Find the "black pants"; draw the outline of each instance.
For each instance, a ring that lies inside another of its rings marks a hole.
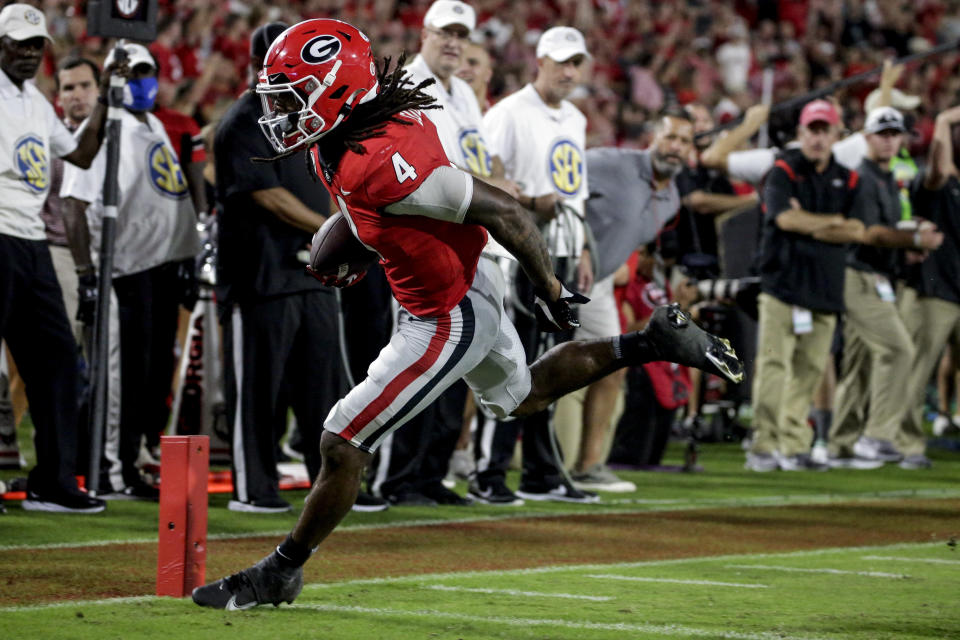
[[[482,488],[492,483],[504,481],[518,436],[522,437],[523,465],[521,488],[528,489],[552,488],[563,482],[564,476],[560,467],[562,458],[558,443],[555,456],[554,450],[552,421],[555,404],[547,409],[527,417],[506,421],[501,421],[485,416],[480,420],[474,438],[478,482]],[[546,351],[555,345],[572,339],[573,332],[545,333],[538,329],[535,318],[525,311],[533,312],[534,298],[532,285],[522,272],[518,271],[516,279],[516,298],[519,303],[513,321],[525,351],[527,363],[530,364]]]
[[[648,374],[642,366],[630,367],[627,373],[627,389],[624,411],[616,430],[608,461],[614,463],[641,466],[659,466],[668,442],[673,421],[676,411],[666,409],[659,404]]]
[[[47,242],[21,239],[0,233],[0,335],[6,342],[23,378],[35,430],[36,466],[29,472],[28,485],[31,490],[43,493],[57,488],[76,489],[74,472],[77,444],[77,425],[78,371],[77,348],[66,314],[61,291],[52,263]]]
[[[160,433],[164,428],[169,414],[168,400],[175,363],[174,347],[177,329],[180,291],[178,285],[176,263],[167,263],[136,274],[113,278],[113,289],[117,297],[120,337],[120,360],[121,400],[119,448],[117,454],[120,464],[124,483],[128,485],[139,480],[139,472],[135,466],[143,435]]]
[[[235,499],[247,502],[277,497],[276,442],[286,428],[287,409],[291,407],[297,420],[305,462],[312,481],[319,473],[321,459],[319,445],[323,422],[332,407],[346,389],[338,348],[337,302],[332,292],[310,291],[241,303],[227,309],[228,315],[221,317],[224,337],[224,377],[227,420],[231,434]]]
[[[370,470],[374,490],[382,496],[397,495],[422,489],[440,483],[446,474],[449,461],[460,433],[467,390],[466,383],[459,381],[450,387],[434,402],[385,439]],[[367,369],[391,338],[394,323],[393,318],[392,295],[383,270],[378,266],[373,266],[363,281],[341,291],[341,312],[343,316],[345,343],[343,347],[346,351],[354,382],[358,383],[365,377]]]

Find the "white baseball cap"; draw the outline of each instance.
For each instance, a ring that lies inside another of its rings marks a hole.
[[[451,25],[460,25],[466,27],[469,31],[473,31],[476,25],[476,14],[474,9],[469,5],[458,0],[436,0],[429,8],[424,17],[424,26],[442,29]]]
[[[536,50],[537,58],[549,57],[557,62],[564,62],[577,55],[590,56],[586,48],[585,40],[581,32],[571,27],[559,26],[548,29],[540,36]]]
[[[53,41],[47,30],[45,16],[41,11],[30,5],[21,3],[15,3],[7,6],[0,11],[0,36],[6,36],[16,41],[22,41],[36,37],[42,37]]]
[[[897,109],[904,110],[911,110],[915,109],[920,105],[921,99],[919,96],[911,95],[907,94],[900,90],[895,88],[891,90],[891,106]],[[881,89],[877,88],[869,93],[864,102],[864,110],[869,113],[876,109],[881,96]]]
[[[123,48],[126,52],[128,57],[127,64],[131,70],[139,64],[146,64],[153,69],[157,68],[149,51],[145,46],[134,43],[124,43]],[[104,63],[105,68],[114,62],[115,54],[115,48],[112,48],[109,53]]]
[[[879,107],[870,112],[865,122],[864,128],[864,132],[870,134],[877,133],[888,130],[894,130],[900,132],[906,132],[906,128],[902,114],[892,107]]]

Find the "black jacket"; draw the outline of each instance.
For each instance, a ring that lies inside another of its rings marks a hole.
[[[844,245],[820,242],[808,235],[781,230],[775,223],[776,217],[790,208],[790,198],[796,198],[804,210],[811,213],[835,214],[840,213],[852,218],[859,189],[859,175],[837,163],[832,157],[826,170],[820,174],[799,149],[788,149],[780,154],[766,178],[763,193],[765,217],[761,247],[760,270],[762,290],[786,303],[820,312],[844,312],[844,274],[848,247]]]

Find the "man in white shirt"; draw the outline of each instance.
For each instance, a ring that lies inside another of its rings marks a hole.
[[[156,66],[147,48],[137,44],[125,44],[130,72],[124,92],[124,108],[121,112],[121,157],[117,176],[121,197],[118,203],[113,282],[119,317],[121,394],[118,454],[121,467],[119,477],[112,473],[105,496],[130,499],[157,499],[158,491],[143,480],[136,465],[143,434],[162,431],[166,418],[166,406],[174,365],[172,345],[176,336],[179,303],[183,302],[199,244],[195,212],[181,166],[161,122],[150,113],[156,93]],[[106,170],[106,149],[102,149],[88,171],[65,167],[60,196],[67,199],[66,218],[83,231],[70,237],[73,246],[79,277],[97,279],[90,245],[99,248],[104,208],[102,187]]]
[[[106,508],[104,502],[78,490],[74,474],[77,449],[77,347],[70,328],[39,213],[50,187],[50,157],[57,156],[80,166],[89,166],[98,148],[107,109],[100,103],[95,107],[86,127],[74,138],[32,81],[42,60],[46,40],[53,40],[47,31],[43,14],[29,4],[10,4],[0,11],[0,146],[0,338],[5,339],[25,382],[36,434],[37,465],[29,473],[25,510],[94,514]],[[101,96],[107,83],[105,77],[101,87]]]
[[[582,33],[570,27],[553,27],[542,34],[537,46],[537,75],[535,81],[497,103],[485,114],[483,122],[490,148],[503,159],[506,175],[520,186],[519,202],[536,213],[558,273],[586,292],[593,285],[589,251],[584,251],[585,235],[582,220],[587,191],[585,148],[586,117],[566,98],[579,83],[589,54]],[[488,504],[517,505],[524,499],[578,502],[596,502],[596,495],[578,490],[567,479],[554,449],[550,410],[533,416],[513,421],[482,420],[476,434],[475,451],[478,472],[469,492],[474,499]],[[532,289],[523,274],[516,274],[516,294],[511,301],[516,325],[530,362],[554,344],[554,335],[546,336],[538,331],[532,315]],[[505,473],[519,430],[523,432],[524,471],[519,492],[514,494],[504,484]]]

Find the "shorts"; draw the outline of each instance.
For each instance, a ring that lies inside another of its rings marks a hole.
[[[613,274],[594,283],[588,294],[590,302],[578,307],[580,326],[574,334],[574,339],[579,340],[600,339],[620,335],[622,331],[614,293]]]
[[[354,388],[333,407],[324,424],[324,429],[342,437],[364,451],[373,452],[383,439],[429,405],[448,387],[461,378],[471,387],[482,407],[500,418],[507,418],[530,393],[531,380],[521,342],[503,307],[504,281],[498,265],[490,259],[481,258],[471,287],[457,306],[444,316],[429,318],[418,318],[401,309],[396,333],[369,368],[366,379]]]

